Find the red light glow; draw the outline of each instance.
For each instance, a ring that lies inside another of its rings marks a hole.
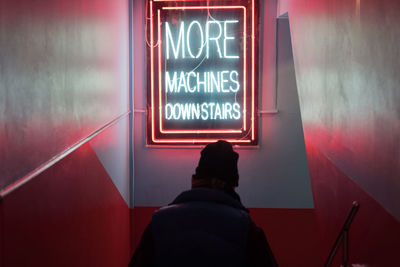
[[[200,4],[204,4],[204,1],[170,0],[149,0],[150,40],[149,55],[150,53],[150,100],[151,104],[150,111],[150,122],[151,128],[150,135],[152,144],[161,144],[165,143],[170,144],[192,144],[213,142],[222,139],[235,143],[249,144],[255,142],[255,119],[254,115],[255,109],[255,37],[255,21],[254,0],[250,0],[252,6],[238,5],[225,6],[221,5],[215,6],[195,5],[175,6],[170,6],[169,2],[187,2]],[[243,121],[241,129],[230,128],[224,129],[165,129],[163,123],[163,90],[162,67],[163,61],[162,48],[163,44],[161,27],[162,23],[162,11],[169,11],[176,10],[180,11],[189,10],[218,10],[216,9],[229,10],[239,9],[243,10],[243,32],[242,36],[243,40],[243,107],[242,111]],[[248,77],[247,66],[248,57],[247,52],[247,15],[250,15],[246,9],[251,8],[251,95],[251,110],[250,125],[248,125],[247,114],[247,81]],[[156,54],[157,56],[158,71],[155,70],[155,64]],[[158,117],[157,119],[155,102],[158,102]],[[155,84],[156,78],[158,81],[158,92],[156,91]],[[157,43],[154,43],[155,39],[154,29],[156,29]],[[168,137],[168,135],[174,135],[180,138],[174,138]],[[156,10],[156,27],[154,13]],[[249,1],[240,1],[244,3]],[[225,134],[229,135],[223,136]]]
[[[246,8],[243,6],[198,6],[190,7],[184,6],[186,7],[163,7],[162,10],[174,10],[197,9],[242,9],[243,11],[244,22],[243,29],[243,38],[244,42],[243,57],[244,88],[243,107],[243,132],[246,131],[246,88],[247,90],[246,83],[246,61],[247,63],[246,56]],[[159,129],[161,133],[178,134],[184,134],[192,133],[196,134],[201,133],[241,133],[242,131],[241,129],[225,129],[211,130],[213,129],[205,130],[198,129],[186,130],[165,130],[163,127],[163,121],[161,118],[159,121]],[[161,43],[162,45],[161,34],[161,19],[160,10],[158,10],[158,42],[157,40],[159,57],[158,56],[159,72],[159,96],[163,95],[162,94],[162,69],[161,67],[162,63],[161,58],[162,60]],[[162,118],[162,97],[159,97],[159,117]]]
[[[254,119],[254,115],[255,111],[254,104],[255,92],[254,94],[255,78],[255,61],[254,63],[255,57],[255,53],[254,55],[255,47],[254,43],[255,41],[255,36],[254,32],[255,28],[254,23],[255,18],[254,15],[254,0],[252,2],[252,51],[251,49],[252,57],[252,81],[252,112],[251,116],[252,130],[253,128],[252,135],[252,140],[256,139],[255,138],[254,125],[255,124]]]

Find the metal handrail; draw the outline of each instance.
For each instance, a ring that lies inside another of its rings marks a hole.
[[[341,244],[342,242],[342,266],[344,267],[348,267],[348,234],[349,228],[359,208],[359,204],[356,200],[352,203],[352,207],[340,232],[329,255],[327,260],[324,266],[329,267],[332,262],[334,257],[336,254],[338,248]]]

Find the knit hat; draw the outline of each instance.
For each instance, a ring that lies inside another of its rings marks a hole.
[[[211,179],[215,178],[224,182],[230,186],[237,187],[239,178],[237,166],[237,163],[239,156],[233,149],[231,143],[221,140],[217,142],[208,144],[201,152],[201,157],[198,164],[195,175],[192,177],[195,179]]]

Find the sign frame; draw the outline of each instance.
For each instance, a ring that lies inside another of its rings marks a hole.
[[[258,146],[258,114],[259,62],[258,58],[259,52],[259,4],[257,0],[147,0],[146,19],[146,25],[145,32],[146,36],[147,80],[147,121],[146,144],[150,146],[197,146],[223,139],[240,146]],[[215,12],[238,10],[243,13],[241,29],[243,28],[242,34],[243,87],[242,104],[240,112],[242,120],[241,128],[210,128],[170,129],[164,128],[163,105],[163,76],[161,71],[165,57],[163,60],[163,43],[161,25],[164,23],[161,16],[162,12],[185,12],[185,10]]]

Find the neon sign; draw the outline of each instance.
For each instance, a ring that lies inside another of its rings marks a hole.
[[[241,145],[256,145],[258,141],[257,117],[255,113],[257,109],[258,89],[258,0],[148,0],[146,29],[147,57],[148,119],[147,126],[147,144],[152,145],[191,145],[202,144],[222,139]]]

